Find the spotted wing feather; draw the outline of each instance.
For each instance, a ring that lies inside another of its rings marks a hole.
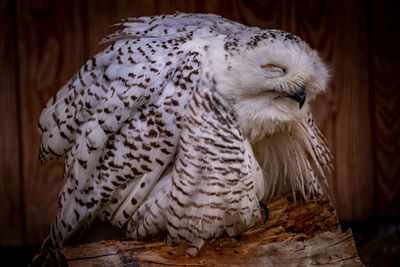
[[[249,144],[241,132],[230,104],[213,89],[196,89],[185,110],[184,123],[179,142],[179,149],[173,167],[165,175],[146,201],[134,214],[128,225],[127,230],[130,236],[140,239],[156,234],[167,229],[169,241],[173,243],[186,243],[190,244],[188,252],[194,256],[203,246],[206,240],[217,238],[224,230],[231,236],[239,234],[246,230],[260,220],[261,216],[258,199],[262,194],[263,182],[263,176]]]
[[[123,223],[123,215],[135,209],[146,196],[146,191],[139,186],[146,182],[146,190],[150,190],[157,180],[159,175],[174,155],[176,145],[175,136],[179,135],[180,130],[174,121],[178,118],[186,97],[190,94],[189,76],[194,84],[197,80],[195,71],[182,71],[184,67],[195,70],[190,64],[199,64],[199,60],[193,62],[194,54],[190,56],[181,50],[177,51],[173,46],[160,50],[154,55],[151,50],[140,50],[149,40],[119,40],[89,61],[80,71],[47,105],[40,118],[39,127],[42,134],[42,144],[39,157],[44,161],[66,154],[66,161],[64,170],[65,184],[60,196],[60,210],[50,232],[54,243],[59,247],[95,217],[106,217],[119,226]],[[132,190],[141,196],[133,206],[132,193],[126,194],[127,189],[134,189],[138,187],[142,191]],[[154,133],[159,138],[159,143],[141,142],[139,138],[154,137]],[[169,152],[155,155],[158,150],[148,151],[153,146],[158,146],[160,150]],[[178,97],[178,90],[183,92]],[[138,153],[135,148],[144,152]],[[131,161],[135,157],[137,162]],[[170,113],[165,111],[170,108]]]

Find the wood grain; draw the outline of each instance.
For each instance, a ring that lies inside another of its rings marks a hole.
[[[319,264],[319,265],[346,264],[354,266],[362,266],[350,230],[343,234],[338,227],[338,221],[334,210],[326,196],[303,203],[299,202],[294,203],[284,198],[274,198],[266,203],[270,211],[270,218],[266,224],[260,224],[246,232],[238,238],[223,236],[216,240],[207,242],[205,246],[196,257],[188,257],[183,246],[171,246],[161,241],[162,236],[156,237],[145,242],[130,240],[111,240],[85,244],[73,247],[66,247],[59,250],[62,261],[70,266],[122,266],[126,265],[145,266],[161,266],[165,265],[182,266],[279,266],[287,265],[296,266]]]
[[[331,109],[329,119],[333,125],[332,132],[333,141],[332,145],[335,157],[335,181],[333,186],[335,202],[339,217],[343,220],[357,220],[370,219],[373,213],[374,199],[372,141],[371,114],[370,105],[368,61],[366,13],[365,1],[343,2],[344,6],[337,2],[330,2],[326,12],[336,12],[331,18],[329,26],[332,37],[329,41],[333,42],[332,51],[326,56],[333,67],[333,75]]]
[[[69,267],[80,266],[308,266],[312,265],[327,266],[364,266],[357,254],[355,244],[350,230],[344,233],[336,232],[324,232],[314,237],[304,241],[300,237],[297,241],[294,236],[287,240],[279,242],[262,242],[258,244],[240,245],[241,244],[230,245],[228,248],[220,247],[213,253],[203,253],[196,257],[190,257],[173,254],[176,250],[170,247],[168,248],[161,242],[148,245],[142,243],[134,244],[137,242],[101,242],[76,248],[77,252],[76,258],[72,257],[65,259],[63,263],[67,263]],[[98,252],[96,256],[91,255],[90,252]],[[81,257],[86,251],[87,257]],[[65,249],[62,253],[68,253]]]
[[[41,167],[37,158],[40,141],[37,129],[38,118],[43,107],[50,98],[79,68],[83,63],[83,15],[80,1],[56,1],[44,0],[36,1],[22,0],[17,2],[18,38],[20,60],[19,67],[20,109],[22,126],[23,170],[23,186],[26,209],[26,242],[29,244],[41,242],[47,233],[49,227],[56,214],[59,192],[63,182],[61,178],[63,163],[59,161],[52,162],[45,167]]]
[[[1,124],[0,131],[0,206],[0,229],[2,229],[0,236],[0,246],[11,245],[22,245],[24,242],[24,231],[23,226],[24,215],[22,187],[20,172],[20,148],[19,137],[20,135],[17,100],[18,96],[17,74],[16,70],[17,66],[17,58],[15,38],[15,29],[13,21],[13,15],[14,6],[11,0],[0,2],[0,25],[2,25],[2,31],[0,31],[0,117]]]
[[[370,8],[371,16],[371,50],[370,60],[371,66],[372,100],[375,143],[375,167],[377,198],[377,214],[381,216],[387,216],[400,215],[400,122],[399,118],[400,110],[400,94],[399,90],[400,80],[398,73],[400,66],[400,23],[397,12],[400,8],[399,2],[391,1],[373,1]]]

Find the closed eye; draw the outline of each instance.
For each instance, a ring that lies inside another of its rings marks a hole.
[[[278,66],[271,64],[265,64],[267,65],[263,65],[262,68],[278,68]]]
[[[265,64],[267,65],[262,65],[261,68],[263,68],[265,71],[267,77],[271,78],[280,77],[286,74],[286,69],[280,66],[273,64]]]
[[[277,65],[271,64],[265,64],[267,65],[262,65],[261,67],[266,69],[273,70],[278,70],[284,72],[282,73],[286,73],[286,70],[284,68]]]

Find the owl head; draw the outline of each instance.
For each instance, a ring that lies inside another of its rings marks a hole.
[[[316,52],[297,36],[283,31],[275,30],[258,30],[245,36],[235,37],[224,37],[223,51],[215,45],[213,60],[210,65],[213,70],[217,90],[230,100],[237,114],[241,126],[251,142],[256,142],[265,135],[274,134],[280,131],[287,131],[287,127],[293,122],[303,118],[309,109],[309,102],[315,98],[317,94],[323,93],[326,89],[329,76],[329,71]]]

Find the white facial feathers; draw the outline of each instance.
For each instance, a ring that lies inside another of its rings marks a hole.
[[[216,81],[216,87],[225,97],[229,99],[235,107],[244,130],[252,143],[257,135],[259,139],[266,134],[272,134],[281,127],[280,123],[299,119],[305,115],[308,110],[308,102],[314,99],[316,95],[325,92],[329,75],[328,70],[316,52],[312,50],[306,43],[296,36],[286,32],[275,30],[257,30],[251,34],[247,33],[243,38],[220,38],[219,41],[226,44],[216,42],[210,50],[210,65]],[[299,92],[303,87],[306,92],[305,107],[299,110],[299,105],[290,96]],[[255,128],[261,128],[254,134]]]

